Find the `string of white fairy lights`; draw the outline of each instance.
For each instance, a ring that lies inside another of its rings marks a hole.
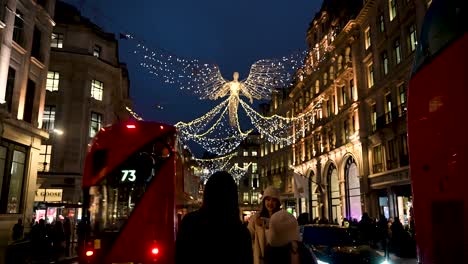
[[[244,177],[248,171],[249,168],[252,164],[252,162],[245,164],[241,167],[236,163],[233,164],[231,161],[233,157],[237,155],[235,152],[224,156],[208,159],[202,159],[194,158],[198,165],[201,169],[201,173],[200,177],[203,179],[207,179],[214,173],[218,171],[222,171],[223,170],[228,172],[232,175],[234,179],[238,180]]]
[[[221,74],[219,67],[215,64],[203,63],[196,59],[188,59],[177,56],[159,48],[150,48],[141,41],[137,41],[134,37],[127,35],[127,39],[135,41],[135,48],[134,53],[141,61],[140,65],[150,73],[161,79],[166,83],[176,86],[181,89],[190,91],[195,94],[201,99],[212,99],[213,94],[222,88],[224,84],[228,82]],[[274,59],[265,59],[259,60],[252,65],[248,77],[242,81],[255,99],[270,99],[272,89],[283,88],[290,85],[295,71],[301,67],[306,56],[306,52],[300,52],[294,52],[289,55]]]

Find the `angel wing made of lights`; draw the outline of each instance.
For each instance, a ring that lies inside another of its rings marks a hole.
[[[237,82],[236,78],[232,81],[226,80],[221,73],[218,65],[203,63],[195,59],[184,59],[160,49],[152,50],[139,42],[134,53],[138,55],[142,58],[141,66],[145,68],[151,73],[162,79],[166,83],[173,84],[183,90],[188,90],[197,95],[201,99],[209,99],[214,100],[229,95],[229,83]],[[287,56],[277,59],[264,59],[256,61],[251,67],[247,78],[238,81],[241,88],[239,94],[257,99],[270,99],[272,90],[279,88],[283,88],[289,85],[294,74],[294,72],[302,66],[305,56],[305,52],[297,52]]]

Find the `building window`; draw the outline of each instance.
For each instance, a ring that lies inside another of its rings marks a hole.
[[[7,142],[0,142],[0,213],[7,214],[16,214],[21,213],[23,193],[23,187],[26,163],[26,148],[22,146]]]
[[[243,202],[247,203],[249,200],[249,193],[248,192],[244,192],[243,195]]]
[[[31,52],[31,56],[34,57],[40,61],[43,61],[43,59],[41,51],[41,44],[42,34],[40,30],[36,27],[35,26],[33,33],[33,40]]]
[[[407,110],[406,105],[407,99],[406,86],[407,85],[403,84],[398,87],[399,95],[399,102],[398,100],[399,106],[398,105],[399,111],[399,115],[401,116],[405,114]]]
[[[59,84],[60,76],[59,72],[49,71],[48,70],[46,85],[46,90],[53,92],[54,91],[58,91],[59,87]]]
[[[387,52],[383,52],[381,55],[382,65],[382,69],[383,75],[387,75],[389,71],[389,62]]]
[[[353,101],[354,101],[354,81],[352,78],[349,83],[350,89],[350,100]]]
[[[102,114],[94,112],[91,112],[90,127],[89,133],[90,137],[94,137],[100,129],[102,126]]]
[[[338,177],[338,172],[335,165],[331,164],[328,170],[328,175],[327,175],[329,187],[328,186],[329,204],[329,212],[330,220],[334,222],[339,222],[342,216],[341,203],[341,192],[340,183]]]
[[[40,154],[40,158],[38,164],[38,171],[46,172],[50,171],[51,156],[52,150],[52,145],[41,145],[40,151],[39,156]]]
[[[397,13],[396,4],[396,0],[389,0],[389,15],[390,21],[394,21],[392,20],[396,17]]]
[[[385,114],[386,124],[391,123],[392,121],[392,102],[391,95],[389,92],[385,97]]]
[[[405,134],[401,135],[400,134],[400,139],[399,156],[400,166],[405,166],[409,165],[408,147],[407,142],[407,135]]]
[[[249,156],[249,154],[247,150],[243,150],[243,156]]]
[[[372,104],[371,107],[371,120],[372,132],[375,132],[377,127],[377,115],[376,104]]]
[[[378,173],[383,171],[383,160],[382,151],[382,147],[383,146],[379,145],[373,148],[373,173]]]
[[[347,142],[349,134],[349,126],[347,118],[346,121],[345,119],[343,125],[343,129],[344,135],[343,142]]]
[[[330,117],[331,115],[331,103],[329,99],[328,101],[327,99],[326,104],[327,117]]]
[[[102,101],[103,93],[103,82],[101,82],[97,80],[92,80],[91,91],[91,97],[97,100]]]
[[[42,122],[42,128],[47,131],[51,131],[54,129],[55,117],[56,107],[54,106],[46,105],[44,108],[44,110]]]
[[[344,86],[341,88],[342,96],[342,104],[345,105],[347,104],[348,100],[347,95],[346,86]]]
[[[93,56],[94,56],[98,58],[102,55],[101,54],[102,49],[99,45],[95,45],[93,49]]]
[[[398,166],[398,159],[397,146],[397,142],[395,139],[391,139],[393,140],[388,141],[387,146],[387,170],[389,170],[396,169]]]
[[[384,15],[382,14],[380,14],[378,20],[379,28],[380,32],[384,32],[385,30],[385,26]]]
[[[52,33],[51,47],[54,48],[63,48],[63,44],[64,36],[62,33]]]
[[[14,24],[13,37],[13,41],[14,41],[21,46],[24,47],[25,42],[24,39],[24,17],[22,13],[18,10],[16,10],[16,14]]]
[[[409,28],[408,43],[408,47],[411,53],[412,52],[416,49],[417,42],[417,39],[416,28],[414,24],[412,24]]]
[[[345,170],[345,180],[347,206],[346,209],[348,219],[358,219],[362,216],[360,184],[359,176],[359,172],[356,163],[352,157],[349,157],[346,163]]]
[[[9,112],[11,112],[13,96],[13,93],[15,84],[16,70],[10,67],[9,66],[7,81],[5,95],[5,99],[7,106],[8,113]]]
[[[323,75],[323,85],[326,86],[328,81],[328,74],[325,72]]]
[[[259,202],[259,198],[258,200],[259,196],[259,192],[253,192],[252,195],[252,203],[254,204],[258,204]]]
[[[353,133],[356,132],[356,123],[355,116],[353,113],[352,120],[352,128],[353,130],[352,131]]]
[[[36,96],[35,91],[36,93],[36,86],[35,82],[29,79],[28,79],[27,83],[26,92],[25,104],[24,108],[23,119],[25,122],[32,123],[33,113],[34,104],[34,100]]]
[[[315,85],[315,94],[318,94],[320,91],[320,81],[318,80],[316,80]]]
[[[252,156],[257,156],[258,154],[257,150],[252,150]]]
[[[373,63],[370,63],[368,66],[368,88],[371,88],[374,84],[374,67]]]
[[[399,64],[400,63],[402,59],[401,48],[399,39],[395,40],[393,45],[395,61],[395,64]]]
[[[252,173],[256,174],[257,172],[258,174],[258,164],[256,163],[252,163],[251,167],[252,165]]]
[[[365,48],[367,51],[371,45],[371,36],[370,27],[367,27],[364,32],[365,36]]]

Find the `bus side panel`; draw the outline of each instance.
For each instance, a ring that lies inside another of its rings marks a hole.
[[[144,195],[139,202],[128,221],[115,242],[109,254],[106,259],[105,263],[120,263],[131,262],[152,263],[156,259],[156,263],[170,264],[174,262],[175,246],[175,216],[175,192],[175,176],[174,154],[166,162],[148,187]],[[151,249],[156,245],[159,250],[158,255],[153,255]],[[156,239],[156,244],[153,243]]]
[[[466,170],[468,163],[468,135],[465,127],[468,122],[468,109],[467,62],[468,58],[467,51],[468,38],[467,33],[444,50],[411,78],[408,93],[408,137],[415,220],[416,238],[418,246],[418,256],[421,263],[466,263],[468,250],[468,197],[467,190],[468,176]]]

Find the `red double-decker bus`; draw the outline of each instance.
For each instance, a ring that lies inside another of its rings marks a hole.
[[[84,195],[84,221],[78,229],[81,234],[80,262],[109,264],[118,263],[174,263],[174,244],[177,226],[176,201],[183,184],[184,163],[183,152],[179,147],[175,126],[153,122],[139,121],[115,124],[101,129],[94,139],[86,158],[82,184]]]
[[[408,91],[408,138],[415,221],[415,226],[419,263],[427,264],[438,263],[468,263],[468,196],[467,192],[468,176],[466,169],[468,162],[468,139],[465,126],[468,121],[468,87],[467,83],[468,69],[468,48],[466,0],[434,0],[426,15],[419,39],[414,69],[410,81]]]

